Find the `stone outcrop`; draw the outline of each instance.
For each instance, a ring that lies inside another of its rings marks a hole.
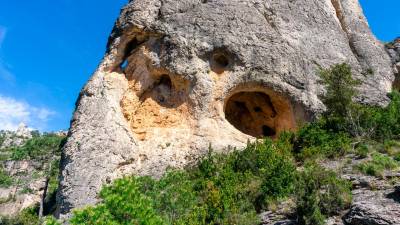
[[[392,189],[381,191],[372,191],[364,189],[353,191],[354,198],[354,202],[350,210],[343,219],[349,225],[400,225],[400,192],[399,188],[396,189]]]
[[[18,129],[14,132],[8,131],[4,131],[4,139],[3,143],[0,143],[0,149],[4,149],[13,146],[19,146],[23,145],[26,141],[32,137],[31,131],[24,123],[20,123],[22,124],[19,124]]]
[[[393,65],[393,69],[395,74],[395,81],[393,85],[396,89],[400,90],[400,37],[396,39],[391,43],[386,44],[386,48],[388,53],[389,54]]]
[[[243,147],[249,139],[265,136],[274,136],[283,130],[295,129],[298,123],[312,118],[325,109],[319,98],[325,89],[318,83],[318,69],[345,62],[350,64],[356,77],[362,81],[358,101],[376,105],[385,105],[388,101],[386,94],[391,91],[394,78],[389,57],[381,44],[372,34],[357,0],[333,0],[313,1],[309,0],[285,1],[257,0],[136,0],[130,2],[122,11],[110,37],[106,54],[98,69],[80,93],[63,156],[61,181],[58,199],[59,213],[66,216],[72,208],[97,203],[96,196],[101,186],[122,175],[129,174],[160,176],[168,167],[181,168],[194,162],[207,152],[210,145],[217,151],[230,151],[228,147]]]

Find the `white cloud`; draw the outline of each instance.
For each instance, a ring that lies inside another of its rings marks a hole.
[[[22,101],[19,101],[13,98],[7,97],[0,95],[0,130],[16,130],[19,124],[23,123],[27,124],[30,128],[34,129],[43,130],[47,128],[47,123],[56,113],[53,111],[43,107],[36,107]]]

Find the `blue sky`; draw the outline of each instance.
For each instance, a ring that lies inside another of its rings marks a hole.
[[[108,36],[121,8],[128,0],[37,0],[33,1],[13,0],[0,0],[0,129],[14,129],[20,122],[24,122],[31,127],[45,131],[68,129],[70,120],[79,91],[95,69],[103,56]],[[400,35],[400,18],[397,11],[398,0],[360,0],[373,31],[380,40],[389,41]]]

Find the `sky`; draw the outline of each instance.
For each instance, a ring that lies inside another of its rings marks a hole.
[[[104,54],[107,40],[116,19],[122,7],[129,0],[37,0],[33,1],[21,0],[0,0],[0,130],[15,130],[22,121],[31,128],[43,131],[50,131],[67,130],[69,125],[79,92],[96,68]],[[390,41],[400,35],[400,18],[398,14],[398,0],[360,0],[373,32],[381,41]]]

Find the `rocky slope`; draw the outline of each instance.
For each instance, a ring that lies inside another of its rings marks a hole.
[[[187,0],[183,1],[165,0],[133,0],[123,9],[110,37],[106,55],[98,69],[81,92],[71,126],[69,138],[64,150],[60,191],[58,197],[59,214],[67,215],[72,208],[97,203],[96,196],[101,186],[125,174],[132,174],[159,176],[169,167],[181,168],[194,162],[207,152],[210,145],[222,151],[228,151],[227,146],[240,147],[245,145],[248,139],[264,136],[274,136],[283,130],[295,129],[297,124],[311,119],[325,108],[318,97],[324,90],[318,82],[318,70],[343,62],[350,64],[356,77],[361,81],[359,101],[375,105],[386,105],[388,100],[386,94],[391,91],[394,78],[390,59],[383,46],[372,34],[357,0],[335,0],[315,1],[307,0],[285,1],[237,0]]]
[[[358,155],[350,154],[337,160],[327,160],[321,164],[326,168],[338,172],[343,178],[352,182],[352,188],[353,200],[350,209],[342,212],[339,216],[329,218],[326,225],[400,225],[400,172],[399,167],[393,170],[385,170],[382,175],[375,176],[367,175],[360,172],[357,168],[361,164],[370,161],[370,157],[361,159]],[[293,202],[289,201],[278,206],[277,210],[271,211],[267,211],[260,215],[263,219],[263,224],[268,225],[297,225],[295,219],[291,219],[294,212],[294,206]],[[398,146],[396,150],[400,152],[400,148]]]
[[[58,162],[60,157],[60,153],[59,146],[60,142],[65,136],[62,131],[56,134],[40,134],[39,132],[29,130],[25,125],[21,124],[17,131],[1,131],[0,134],[0,189],[0,225],[2,216],[15,216],[23,210],[32,207],[37,207],[42,200],[46,203],[55,202],[55,191],[58,185],[58,181],[57,177],[59,168]],[[47,196],[43,199],[43,194],[46,189]],[[50,203],[49,206],[46,210],[50,210]]]

